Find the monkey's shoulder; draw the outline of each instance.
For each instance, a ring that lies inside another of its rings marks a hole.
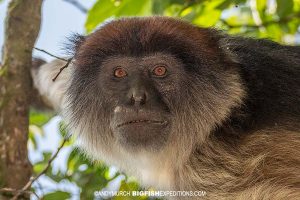
[[[272,64],[272,62],[283,63],[289,64],[294,63],[294,65],[300,68],[300,46],[283,45],[268,39],[257,39],[241,37],[226,36],[221,39],[225,41],[224,43],[229,50],[236,54],[239,59],[240,57],[240,62],[247,61],[264,61],[257,63],[251,63],[254,64]]]

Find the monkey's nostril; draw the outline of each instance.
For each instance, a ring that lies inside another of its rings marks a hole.
[[[132,94],[131,101],[132,104],[137,104],[142,105],[146,103],[146,94],[144,93],[142,94],[138,94],[138,95],[136,94]]]

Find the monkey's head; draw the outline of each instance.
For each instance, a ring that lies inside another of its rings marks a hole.
[[[75,51],[74,58],[75,67],[69,90],[67,112],[69,124],[91,151],[105,154],[109,157],[115,154],[122,154],[140,152],[156,153],[165,151],[172,152],[178,157],[192,150],[195,145],[200,144],[207,138],[212,130],[228,117],[232,108],[239,105],[243,96],[243,90],[239,75],[235,64],[224,50],[220,41],[221,36],[215,31],[208,29],[202,29],[182,21],[164,17],[148,17],[144,18],[127,18],[109,22],[93,33],[85,37],[79,37],[75,40],[74,47]]]

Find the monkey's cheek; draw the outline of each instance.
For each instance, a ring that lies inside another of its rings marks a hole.
[[[114,129],[114,134],[118,141],[124,148],[131,149],[135,148],[149,150],[158,150],[164,146],[164,145],[167,141],[169,133],[169,128],[167,125],[147,124],[142,123],[138,123],[133,125],[128,125],[120,127]]]

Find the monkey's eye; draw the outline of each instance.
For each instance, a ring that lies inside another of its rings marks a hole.
[[[158,66],[153,69],[153,74],[158,77],[164,77],[166,75],[167,71],[166,67],[162,66]]]
[[[119,67],[115,69],[114,72],[114,76],[118,78],[121,78],[127,76],[127,72],[122,68]]]

